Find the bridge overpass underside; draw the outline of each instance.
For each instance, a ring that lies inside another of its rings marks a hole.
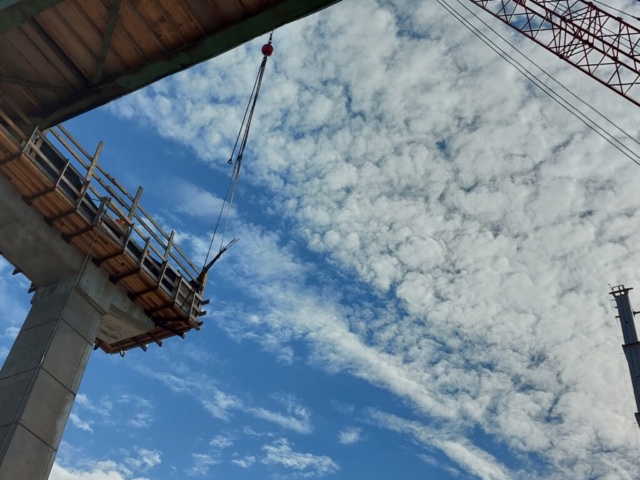
[[[24,112],[24,118],[12,118],[27,131],[35,126],[45,129],[102,105],[172,74],[214,57],[283,25],[323,9],[340,0],[0,0],[0,96],[13,103],[16,111]]]

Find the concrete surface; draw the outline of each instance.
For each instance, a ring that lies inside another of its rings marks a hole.
[[[151,330],[154,326],[140,305],[130,300],[125,289],[110,282],[108,273],[93,264],[74,246],[63,241],[57,229],[47,226],[38,210],[23,203],[19,191],[0,173],[0,253],[39,286],[34,295],[31,309],[0,372],[0,480],[47,480],[96,337],[108,339],[131,336]]]

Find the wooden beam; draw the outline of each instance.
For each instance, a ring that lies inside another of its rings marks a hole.
[[[121,0],[113,0],[108,21],[103,38],[101,49],[98,59],[92,82],[92,86],[99,83],[103,74],[106,58],[110,48],[112,38],[115,28],[121,3]]]
[[[46,10],[54,7],[64,0],[0,0],[0,35],[27,22],[39,14]]]
[[[100,106],[161,79],[226,52],[257,37],[284,25],[316,12],[340,1],[341,0],[282,0],[259,13],[219,31],[214,32],[199,39],[195,42],[156,58],[141,67],[105,81],[84,90],[76,95],[31,115],[31,121],[45,129]]]
[[[135,214],[136,210],[138,207],[141,195],[143,191],[143,187],[139,186],[136,194],[132,203],[129,213],[128,220],[133,221]]]
[[[163,345],[162,340],[158,339],[153,333],[149,332],[148,334],[159,347],[162,347]]]
[[[145,352],[147,352],[147,346],[142,342],[137,338],[139,337],[133,337],[133,339],[138,346]]]
[[[4,75],[0,75],[0,83],[4,83],[13,84],[26,87],[43,90],[50,91],[56,93],[69,94],[73,91],[69,88],[62,86],[53,85],[37,81],[20,78]]]

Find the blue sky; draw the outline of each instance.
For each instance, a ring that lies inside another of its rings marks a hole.
[[[241,239],[214,269],[206,293],[211,299],[203,330],[122,357],[93,353],[50,480],[235,479],[384,479],[637,478],[638,433],[619,333],[607,283],[640,287],[636,226],[640,217],[640,169],[541,93],[432,2],[344,0],[339,5],[277,31],[239,187],[229,232]],[[100,163],[131,191],[143,185],[142,205],[168,228],[176,230],[179,246],[201,261],[231,171],[226,162],[259,64],[262,38],[226,54],[65,124],[89,150],[101,139],[106,144]],[[494,22],[494,26],[548,71],[638,137],[639,110]],[[27,282],[0,263],[0,299],[6,307],[0,322],[0,357],[4,357],[28,308]]]

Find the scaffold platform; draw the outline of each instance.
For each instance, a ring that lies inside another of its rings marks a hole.
[[[13,107],[7,98],[0,106],[0,170],[21,193],[24,201],[39,210],[48,224],[59,231],[65,241],[74,245],[97,265],[106,270],[112,282],[123,286],[131,299],[140,303],[155,326],[153,330],[125,338],[99,334],[94,347],[109,353],[123,353],[127,350],[139,347],[146,350],[148,344],[155,343],[162,346],[162,340],[175,336],[184,337],[185,333],[201,326],[202,307],[209,302],[202,297],[206,278],[201,278],[200,271],[183,251],[174,243],[175,232],[168,233],[140,206],[141,188],[133,196],[98,163],[103,145],[101,141],[93,155],[88,153],[61,124],[43,131],[34,126],[27,134],[12,121],[17,112],[28,125],[28,119]]]

